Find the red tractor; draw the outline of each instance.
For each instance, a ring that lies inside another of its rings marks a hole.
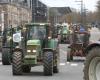
[[[89,43],[89,36],[90,36],[89,32],[84,30],[80,30],[80,28],[79,27],[75,27],[74,29],[73,27],[73,31],[70,37],[70,44],[68,48],[67,55],[67,61],[69,61],[73,60],[73,56],[78,56],[82,57],[86,55],[85,54],[84,51],[86,47]]]

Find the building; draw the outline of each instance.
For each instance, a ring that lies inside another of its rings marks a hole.
[[[31,9],[30,9],[27,7],[23,6],[19,4],[10,3],[6,2],[8,3],[4,2],[5,3],[1,2],[0,5],[0,22],[1,30],[2,30],[6,27],[8,27],[12,25],[14,27],[21,25],[25,23],[31,22],[32,20],[32,13]]]
[[[29,8],[30,7],[32,10],[32,22],[46,22],[47,20],[47,6],[40,1],[38,0],[24,0],[25,4],[27,4]]]
[[[50,8],[49,9],[49,19],[52,24],[54,24],[66,22],[67,24],[68,20],[66,19],[70,16],[66,17],[65,15],[70,15],[68,14],[73,12],[72,11],[70,7],[52,7]]]
[[[33,0],[32,3],[32,21],[35,22],[46,22],[47,20],[47,6],[38,0]]]
[[[34,0],[24,0],[24,4],[28,4],[27,5],[31,10],[32,8],[32,1]]]
[[[38,0],[11,0],[8,2],[18,3],[25,6],[29,7],[32,11],[32,22],[46,22],[47,20],[47,6],[45,4]]]

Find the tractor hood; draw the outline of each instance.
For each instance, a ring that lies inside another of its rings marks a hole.
[[[40,45],[40,40],[28,40],[27,43],[27,45]]]

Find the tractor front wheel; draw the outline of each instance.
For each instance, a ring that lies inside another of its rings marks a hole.
[[[84,80],[100,80],[100,48],[96,47],[98,48],[94,48],[90,51],[89,52],[86,58],[84,70]]]
[[[53,75],[53,52],[45,52],[44,55],[43,64],[44,62],[44,75],[51,76]]]
[[[21,75],[22,73],[22,52],[20,51],[16,51],[13,53],[12,60],[12,67],[13,75]]]

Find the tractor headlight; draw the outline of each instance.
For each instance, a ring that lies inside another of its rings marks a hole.
[[[32,52],[30,51],[32,50],[27,50],[28,53]]]
[[[31,52],[35,52],[34,53],[38,51],[34,50]]]
[[[50,35],[48,38],[49,39],[51,39]]]

